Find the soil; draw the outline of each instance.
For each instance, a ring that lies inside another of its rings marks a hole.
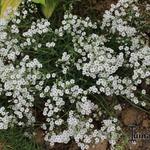
[[[74,7],[75,8],[74,13],[80,16],[85,17],[89,17],[94,20],[101,19],[103,15],[106,10],[110,9],[112,3],[113,4],[117,3],[117,1],[119,0],[81,0],[80,4],[79,6],[79,2],[76,3]]]
[[[109,141],[105,140],[104,141],[99,143],[99,144],[93,146],[92,145],[90,149],[89,147],[89,150],[107,150],[108,148],[108,142]]]
[[[4,150],[3,149],[4,144],[2,143],[0,143],[0,150]]]

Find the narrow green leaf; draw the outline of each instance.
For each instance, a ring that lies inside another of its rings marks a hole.
[[[42,10],[44,15],[45,15],[46,18],[50,18],[57,5],[59,1],[60,0],[44,0],[46,1],[46,5],[44,6],[42,6]]]
[[[18,8],[21,2],[21,0],[0,0],[0,18],[3,18],[8,19],[12,16],[14,11]],[[12,12],[8,15],[7,16],[7,12],[10,7],[12,10]]]
[[[31,0],[35,3],[41,4],[45,6],[46,5],[45,0]]]

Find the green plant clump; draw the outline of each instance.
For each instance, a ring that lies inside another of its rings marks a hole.
[[[150,25],[148,20],[150,12],[150,4],[145,2],[145,8],[144,12],[140,0],[119,0],[117,4],[111,6],[110,10],[105,11],[102,20],[93,21],[88,17],[83,18],[73,13],[74,7],[73,2],[64,2],[49,0],[23,0],[13,13],[14,17],[10,19],[2,17],[0,21],[0,116],[0,130],[6,130],[12,127],[29,128],[42,128],[45,135],[43,139],[52,146],[56,143],[69,143],[73,139],[82,150],[89,149],[90,145],[97,144],[107,138],[111,150],[115,149],[117,142],[122,135],[121,124],[117,118],[117,112],[122,110],[121,102],[128,102],[134,106],[148,113],[150,109],[150,97],[149,93],[150,77],[150,51],[148,34]]]

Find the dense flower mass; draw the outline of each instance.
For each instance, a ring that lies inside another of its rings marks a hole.
[[[56,143],[67,143],[73,139],[82,150],[88,149],[91,144],[96,144],[105,139],[108,139],[112,149],[114,149],[117,141],[121,134],[118,120],[104,109],[103,103],[107,103],[107,97],[121,97],[140,107],[149,108],[148,95],[148,87],[150,83],[150,48],[148,44],[146,36],[139,27],[140,23],[139,18],[142,17],[138,3],[138,0],[120,0],[116,5],[112,5],[110,9],[105,12],[102,21],[92,22],[89,17],[83,18],[73,14],[70,10],[66,11],[62,20],[58,27],[53,27],[52,23],[47,19],[33,17],[38,10],[35,4],[29,1],[23,1],[19,9],[15,14],[15,17],[9,21],[0,19],[0,92],[1,96],[0,107],[0,129],[6,129],[13,125],[25,126],[29,127],[35,125],[39,121],[41,127],[45,132],[45,140],[52,145]],[[36,109],[44,119],[40,122],[35,114]],[[121,109],[121,104],[114,105],[114,112]],[[146,11],[149,12],[149,4],[147,4]]]

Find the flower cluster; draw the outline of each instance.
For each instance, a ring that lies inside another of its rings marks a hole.
[[[150,85],[150,48],[145,38],[138,27],[134,27],[133,24],[138,18],[142,17],[140,13],[140,9],[137,4],[139,0],[120,0],[116,5],[112,5],[110,9],[105,12],[102,22],[92,22],[88,16],[84,19],[76,15],[73,15],[70,11],[66,11],[58,28],[52,26],[49,20],[42,18],[35,18],[33,14],[37,12],[36,5],[32,4],[31,0],[23,1],[18,12],[15,12],[15,18],[10,21],[0,20],[0,93],[1,97],[0,106],[0,129],[7,129],[10,125],[29,126],[40,122],[34,112],[37,107],[44,119],[41,123],[41,127],[45,132],[45,140],[52,145],[56,143],[67,143],[73,139],[82,150],[89,149],[92,142],[93,146],[106,138],[109,142],[112,150],[120,136],[120,130],[118,120],[106,112],[104,107],[103,100],[107,103],[106,97],[119,96],[124,98],[139,106],[148,107],[149,103],[146,101],[148,93],[148,88],[145,88]],[[121,110],[121,104],[113,105],[114,111]],[[139,99],[142,97],[146,97],[146,99]],[[148,12],[149,5],[146,6]]]
[[[6,111],[5,107],[1,107],[0,110],[0,129],[8,129],[10,121],[11,123],[13,119],[13,116],[12,115],[8,115],[10,114]]]

